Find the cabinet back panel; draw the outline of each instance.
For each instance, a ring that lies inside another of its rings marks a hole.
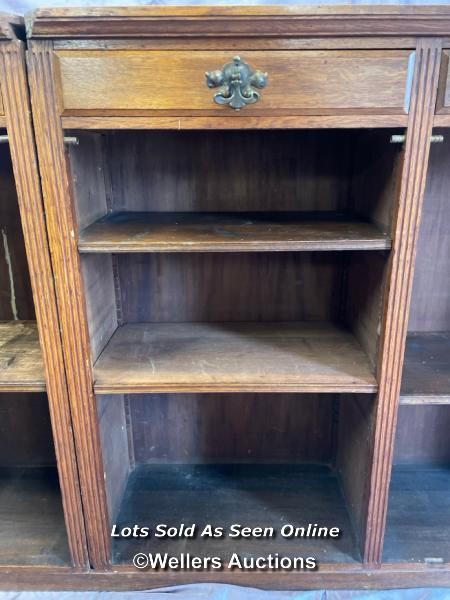
[[[97,399],[97,405],[100,435],[101,440],[108,511],[111,526],[115,521],[120,503],[130,471],[130,461],[128,432],[126,418],[124,397],[120,395],[99,395]]]
[[[118,264],[123,322],[252,321],[325,320],[337,318],[340,304],[343,257],[343,253],[270,253],[208,254],[156,254],[118,255]]]
[[[391,230],[391,225],[393,209],[401,175],[402,157],[402,145],[390,143],[391,132],[383,130],[379,131],[370,131],[364,132],[358,132],[354,142],[354,157],[353,161],[351,194],[353,199],[355,212],[368,218],[378,226],[383,231],[389,234]]]
[[[333,407],[334,397],[330,395],[258,394],[190,394],[186,395],[166,394],[162,395],[134,395],[129,397],[129,401],[135,460],[137,464],[151,461],[162,462],[309,462],[328,462],[332,461],[333,441]]]
[[[386,278],[388,274],[388,253],[362,253],[358,252],[350,255],[347,277],[347,304],[345,308],[345,320],[349,325],[367,354],[375,371],[377,367],[378,359],[379,338],[383,301],[383,295]]]
[[[31,289],[19,210],[10,156],[7,147],[3,147],[0,157],[0,320],[10,320],[15,318],[25,320],[33,320],[35,315]]]
[[[113,210],[150,211],[204,211],[339,210],[349,207],[349,177],[351,146],[349,132],[291,131],[197,131],[193,132],[119,132],[107,135],[108,161],[110,172]]]
[[[409,330],[414,332],[441,331],[450,331],[450,207],[449,203],[450,173],[450,130],[436,130],[435,133],[443,133],[445,142],[431,145],[429,168],[415,266],[414,281],[409,322]],[[450,463],[450,442],[448,434],[450,426],[450,408],[445,405],[411,406],[406,405],[399,408],[395,453],[395,463]]]
[[[81,263],[86,304],[86,311],[89,329],[92,360],[96,360],[118,325],[117,316],[118,307],[114,284],[113,263],[111,255],[93,255],[83,255]]]
[[[417,252],[409,326],[409,331],[437,331],[450,330],[450,205],[449,200],[450,178],[450,130],[444,130],[444,143],[432,144],[431,149],[428,176]]]
[[[448,433],[450,428],[450,411],[447,405],[416,406],[406,405],[399,407],[398,422],[396,437],[394,462],[398,464],[405,463],[424,463],[428,464],[437,463],[450,463],[450,442]]]
[[[75,210],[79,231],[107,213],[108,194],[107,177],[108,169],[103,162],[105,156],[104,147],[104,136],[93,133],[83,133],[81,140],[82,144],[82,151],[75,145],[66,147],[70,158],[72,181],[72,188],[75,199]]]
[[[1,393],[0,398],[0,467],[44,466],[55,464],[55,457],[47,396],[39,393]]]

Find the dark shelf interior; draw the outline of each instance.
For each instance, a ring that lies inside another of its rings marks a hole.
[[[400,400],[401,404],[450,404],[450,332],[417,333],[413,333],[408,336],[406,349]]]
[[[450,466],[399,465],[394,467],[391,483],[383,558],[384,562],[428,562],[432,564],[450,561]]]
[[[17,467],[7,468],[3,466],[0,470],[0,565],[70,565],[70,559],[59,485],[56,468],[52,467],[23,468]]]
[[[218,539],[204,538],[198,535],[195,539],[176,538],[114,539],[113,544],[113,559],[116,564],[129,563],[136,552],[167,552],[171,555],[188,552],[200,556],[218,555],[224,561],[235,552],[248,556],[265,556],[272,552],[288,556],[316,556],[321,563],[339,562],[348,563],[358,562],[359,557],[350,521],[336,476],[329,467],[312,465],[260,464],[149,464],[138,466],[130,475],[116,521],[119,528],[136,524],[147,525],[152,529],[159,523],[175,525],[196,523],[201,530],[204,525],[211,524],[227,528],[234,523],[252,527],[258,526],[273,527],[278,533],[284,524],[290,523],[299,527],[316,523],[322,526],[338,527],[343,531],[339,539],[283,539],[279,534],[273,538],[232,539],[228,537]]]

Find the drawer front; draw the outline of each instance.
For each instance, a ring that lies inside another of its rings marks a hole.
[[[357,112],[403,114],[408,111],[409,93],[414,53],[407,51],[253,51],[230,52],[208,51],[152,51],[115,50],[81,51],[62,50],[56,52],[59,66],[62,115],[109,115],[162,113],[184,115],[200,112],[225,115],[272,114],[324,114]],[[220,106],[213,100],[218,89],[209,89],[206,84],[205,72],[221,69],[236,53],[253,69],[268,73],[268,87],[259,91],[261,96],[257,102],[237,111],[227,106]]]

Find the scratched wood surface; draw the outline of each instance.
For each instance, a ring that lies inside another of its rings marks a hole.
[[[103,218],[80,233],[79,246],[81,252],[159,252],[230,251],[337,250],[374,250],[390,248],[390,239],[369,222],[357,221],[345,215],[330,215],[326,217],[320,215],[248,213],[117,213]]]
[[[8,322],[0,322],[0,391],[43,391],[46,387],[43,363],[36,324],[32,322],[12,321]]]
[[[118,328],[98,360],[94,369],[96,392],[109,393],[180,391],[230,391],[365,392],[374,392],[377,388],[376,381],[369,367],[367,358],[353,336],[345,330],[330,324],[289,322],[291,323],[230,323],[129,324]]]

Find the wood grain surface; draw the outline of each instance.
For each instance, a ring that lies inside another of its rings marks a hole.
[[[311,115],[283,116],[249,116],[247,112],[233,118],[212,116],[184,116],[180,117],[160,116],[148,116],[144,117],[134,116],[95,116],[61,116],[61,122],[64,129],[73,130],[172,130],[177,131],[188,130],[262,130],[315,129],[313,130],[336,129],[401,128],[406,127],[408,119],[406,114],[366,114],[358,116],[349,114]],[[447,118],[449,115],[440,115],[440,118]],[[450,124],[450,117],[446,123]]]
[[[410,111],[398,197],[393,224],[393,250],[391,256],[390,269],[384,306],[384,316],[381,328],[380,359],[378,374],[379,388],[373,437],[373,460],[368,491],[368,499],[364,559],[368,563],[380,562],[381,557],[391,468],[404,352],[411,295],[415,254],[426,178],[434,111],[437,94],[441,49],[440,40],[423,39],[418,42]]]
[[[34,322],[14,321],[0,323],[0,391],[44,391],[46,388],[44,368],[37,327]]]
[[[58,361],[64,361],[67,376],[60,398],[60,409],[64,411],[60,423],[61,428],[55,438],[62,440],[69,432],[72,436],[61,445],[61,451],[66,450],[65,460],[67,472],[76,472],[80,478],[79,484],[83,490],[83,506],[81,510],[81,496],[73,494],[72,499],[75,504],[69,511],[69,525],[74,528],[69,539],[81,549],[77,559],[77,564],[85,564],[86,550],[85,539],[89,548],[89,563],[103,569],[108,563],[108,521],[96,406],[88,364],[90,359],[87,321],[81,307],[83,303],[82,294],[83,287],[77,247],[74,233],[76,229],[74,211],[69,201],[61,201],[62,196],[70,198],[70,185],[68,177],[63,137],[56,110],[51,45],[45,44],[30,48],[28,70],[43,197],[46,213],[46,228],[51,254],[48,264],[50,271],[54,270],[56,276],[51,278],[52,294],[56,294],[58,313],[51,321],[58,331],[49,336],[48,348],[57,347],[55,340],[63,340],[58,353]],[[57,363],[45,362],[51,366]]]
[[[233,53],[218,51],[148,51],[60,50],[56,52],[61,92],[60,103],[63,115],[116,115],[125,114],[144,115],[153,111],[164,110],[173,115],[188,115],[202,110],[231,117],[237,114],[281,114],[285,111],[292,114],[327,114],[327,111],[360,113],[371,112],[375,114],[408,112],[408,105],[405,99],[409,96],[408,83],[408,64],[410,52],[401,50],[367,51],[279,51],[272,53],[261,51],[240,51],[238,47]],[[206,84],[205,72],[220,69],[236,55],[240,55],[251,67],[268,73],[269,81],[267,88],[261,91],[260,101],[237,112],[226,106],[218,106],[212,99],[217,90],[210,90]]]
[[[400,404],[450,404],[450,332],[436,332],[434,333],[421,333],[409,334],[406,349],[400,400]]]
[[[85,529],[77,467],[62,345],[60,323],[56,303],[55,282],[51,259],[38,168],[34,133],[31,117],[31,110],[25,60],[25,44],[17,41],[0,44],[0,78],[6,115],[9,146],[17,191],[17,195],[33,294],[44,365],[47,391],[64,511],[72,564],[77,567],[88,563]]]
[[[116,213],[102,218],[81,232],[78,245],[81,252],[101,253],[146,252],[213,252],[307,250],[371,250],[390,249],[390,239],[369,222],[357,221],[350,216],[340,215],[265,213]]]
[[[368,393],[376,391],[377,387],[366,357],[351,334],[328,323],[270,323],[151,324],[130,324],[119,327],[94,366],[95,388],[98,393],[229,391],[363,392]]]
[[[153,322],[276,321],[337,321],[341,319],[342,298],[346,291],[345,270],[347,255],[342,252],[297,252],[281,253],[272,252],[254,253],[173,253],[121,254],[117,256],[116,280],[118,284],[118,293],[112,299],[120,312],[123,323]],[[96,258],[106,258],[108,255],[87,255]],[[110,303],[110,296],[104,295],[105,304]],[[351,253],[350,258],[356,258],[356,253]]]
[[[332,410],[337,397],[326,394],[242,394],[200,393],[196,394],[133,394],[128,397],[130,427],[132,434],[133,455],[136,464],[173,462],[200,463],[220,462],[225,463],[257,462],[272,463],[300,463],[309,462],[330,464],[333,460],[335,429],[337,425]],[[113,396],[100,395],[99,399],[105,406]]]
[[[108,170],[109,211],[164,212],[249,212],[311,211],[353,212],[359,196],[353,193],[350,177],[354,160],[364,142],[358,143],[358,132],[345,130],[321,131],[232,131],[202,130],[181,132],[165,131],[121,131],[107,132],[104,137],[102,169],[97,178]],[[88,182],[77,176],[76,203],[88,205],[91,176],[90,168]],[[369,142],[380,151],[392,153],[392,149],[385,144],[390,135],[389,131],[381,131]],[[82,131],[79,135],[80,145],[71,150],[71,156],[90,151],[90,139],[84,136],[100,135]]]
[[[37,568],[24,568],[15,571],[10,568],[0,569],[1,576],[0,587],[6,590],[16,590],[20,588],[41,591],[43,587],[53,591],[72,589],[79,591],[108,590],[127,592],[134,590],[147,591],[151,589],[171,586],[198,583],[213,584],[222,583],[254,588],[256,584],[254,572],[238,571],[210,572],[184,571],[168,574],[161,570],[137,572],[134,567],[115,565],[113,569],[107,572],[98,570],[68,572],[64,567],[43,569]],[[366,590],[389,589],[402,590],[413,587],[448,587],[450,583],[450,570],[447,565],[437,568],[431,567],[427,564],[409,564],[387,563],[380,568],[364,567],[357,563],[323,563],[320,568],[320,577],[311,576],[310,572],[286,572],[260,571],[257,575],[259,589],[270,590],[288,590],[299,589],[306,590],[341,589],[360,588]]]
[[[447,6],[293,6],[157,6],[60,8],[40,9],[30,14],[27,25],[28,35],[34,38],[54,38],[165,37],[228,37],[237,36],[263,38],[269,37],[356,36],[403,36],[407,33],[411,35],[448,35],[450,14]]]

